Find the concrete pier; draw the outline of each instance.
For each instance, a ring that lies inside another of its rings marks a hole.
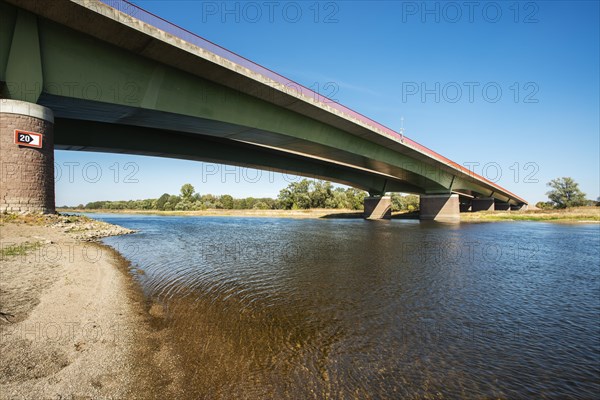
[[[490,197],[481,197],[479,198],[473,198],[472,201],[472,207],[471,211],[475,212],[480,211],[494,211],[495,209],[494,203],[495,204],[494,198]]]
[[[463,202],[459,204],[459,209],[461,213],[467,212],[471,211],[472,206],[470,200],[467,202]]]
[[[457,194],[441,194],[437,195],[420,195],[420,220],[432,220],[444,222],[460,222],[460,215],[459,198]]]
[[[391,219],[391,196],[375,196],[373,197],[366,197],[364,200],[364,219]]]
[[[510,211],[511,209],[511,207],[509,203],[507,202],[496,201],[494,205],[494,209],[497,211]]]
[[[55,213],[54,172],[54,143],[53,132],[54,118],[51,110],[39,105],[22,101],[6,99],[0,99],[0,212],[35,213]]]

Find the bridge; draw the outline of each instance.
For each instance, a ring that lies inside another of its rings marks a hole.
[[[0,152],[2,160],[2,184],[0,188],[0,211],[54,212],[54,149],[123,153],[206,161],[295,174],[333,181],[368,191],[369,195],[365,200],[365,217],[385,218],[390,216],[390,192],[420,194],[421,219],[458,220],[460,211],[515,209],[528,205],[526,201],[496,184],[408,138],[352,110],[123,0],[0,0]]]

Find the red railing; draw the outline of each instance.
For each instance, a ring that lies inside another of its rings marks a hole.
[[[273,71],[199,36],[133,4],[126,0],[99,0],[103,3],[122,12],[131,17],[135,18],[163,31],[188,42],[248,69],[286,87],[296,89],[314,99],[321,104],[334,109],[348,117],[354,119],[376,131],[382,132],[409,147],[421,152],[478,180],[485,182],[493,187],[498,189],[520,201],[526,202],[512,193],[485,178],[454,162],[434,151],[403,135],[365,116]]]

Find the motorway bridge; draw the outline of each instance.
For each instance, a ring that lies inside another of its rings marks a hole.
[[[2,99],[0,103],[0,153],[2,157],[2,184],[0,188],[0,211],[31,211],[54,212],[53,149],[123,153],[206,161],[290,173],[338,182],[368,191],[364,214],[369,218],[389,217],[389,191],[421,195],[421,219],[458,220],[460,210],[516,209],[528,205],[525,200],[466,168],[374,121],[269,70],[122,0],[0,0],[0,75]]]

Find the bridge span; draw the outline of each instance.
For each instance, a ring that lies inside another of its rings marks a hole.
[[[352,110],[123,0],[0,0],[0,120],[0,153],[2,157],[2,184],[0,188],[0,211],[31,211],[54,212],[53,150],[57,149],[124,153],[208,161],[290,173],[338,182],[368,191],[370,196],[365,200],[365,217],[384,218],[390,214],[389,192],[415,193],[421,195],[421,219],[458,220],[460,210],[516,209],[527,205],[526,201],[496,184],[408,138]]]

